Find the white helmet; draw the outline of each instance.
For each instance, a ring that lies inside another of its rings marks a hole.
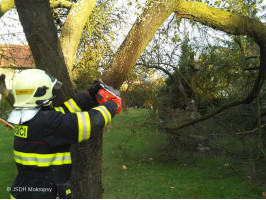
[[[54,97],[53,94],[53,89],[57,89],[61,88],[62,84],[62,83],[58,81],[49,74],[42,70],[36,69],[27,69],[29,70],[24,70],[15,76],[14,80],[13,81],[12,89],[15,100],[14,107],[19,108],[32,108],[41,106],[45,104],[48,105],[50,101]]]

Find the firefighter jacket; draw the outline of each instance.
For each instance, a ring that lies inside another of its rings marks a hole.
[[[16,125],[14,135],[14,158],[17,166],[18,174],[11,188],[11,198],[55,198],[58,194],[58,188],[69,181],[71,174],[71,163],[70,144],[79,143],[94,137],[102,128],[111,122],[111,118],[115,115],[118,106],[111,100],[97,106],[93,99],[87,92],[77,93],[75,97],[67,101],[60,107],[56,107],[52,110],[48,109],[41,109],[31,120],[20,125]],[[45,196],[43,191],[37,192],[43,188],[51,188],[54,190],[46,192]],[[70,188],[66,188],[59,192],[69,194],[71,193]]]

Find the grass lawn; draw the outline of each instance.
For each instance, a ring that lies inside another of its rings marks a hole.
[[[256,199],[261,197],[262,190],[249,182],[244,176],[237,171],[237,167],[226,158],[211,157],[195,160],[192,165],[184,162],[170,161],[163,161],[158,147],[160,147],[167,144],[165,139],[149,117],[149,110],[145,109],[129,109],[127,113],[122,113],[115,117],[111,125],[107,127],[104,134],[103,149],[103,158],[102,175],[104,190],[103,198],[110,199],[108,198],[136,199],[145,198],[176,199],[211,198],[218,199],[225,198],[229,199],[248,198]],[[0,148],[1,152],[0,163],[0,198],[9,198],[9,194],[5,189],[10,187],[16,175],[16,170],[12,152],[13,135],[12,131],[8,131],[2,126],[0,126]]]
[[[127,112],[115,117],[111,126],[106,132],[104,136],[103,147],[103,179],[104,191],[103,198],[109,198],[114,199],[118,198],[127,199],[131,198],[138,199],[150,198],[155,199],[159,198],[176,199],[212,198],[215,199],[225,198],[229,199],[242,198],[254,198],[252,199],[262,198],[262,190],[251,183],[241,174],[237,172],[237,167],[226,158],[214,157],[210,157],[194,161],[192,165],[175,161],[163,161],[160,158],[159,146],[167,144],[163,136],[154,126],[149,119],[149,111],[144,109],[131,109]]]
[[[5,127],[0,124],[0,150],[1,154],[0,159],[0,198],[3,199],[10,198],[10,194],[6,191],[8,186],[9,187],[10,187],[17,173],[15,164],[13,156],[13,132],[11,131],[7,131]]]

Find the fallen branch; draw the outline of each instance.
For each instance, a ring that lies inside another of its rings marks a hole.
[[[248,134],[251,133],[255,132],[260,128],[264,128],[266,125],[266,124],[265,124],[261,125],[261,126],[249,131],[239,132],[236,133],[236,135]]]
[[[1,118],[0,117],[0,122],[5,126],[7,130],[11,130],[15,128],[12,124],[8,123],[7,121]]]
[[[204,116],[194,120],[188,122],[178,126],[174,127],[166,127],[166,130],[173,133],[177,130],[179,130],[181,129],[197,123],[208,119],[212,117],[229,108],[239,105],[244,104],[246,101],[246,99],[242,100],[238,100],[231,102],[228,103],[223,105],[213,112],[210,113]]]

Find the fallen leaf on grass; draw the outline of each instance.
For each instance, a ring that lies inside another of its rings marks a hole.
[[[128,169],[126,165],[122,165],[122,169]]]
[[[262,192],[263,199],[264,198],[266,198],[266,192]]]

